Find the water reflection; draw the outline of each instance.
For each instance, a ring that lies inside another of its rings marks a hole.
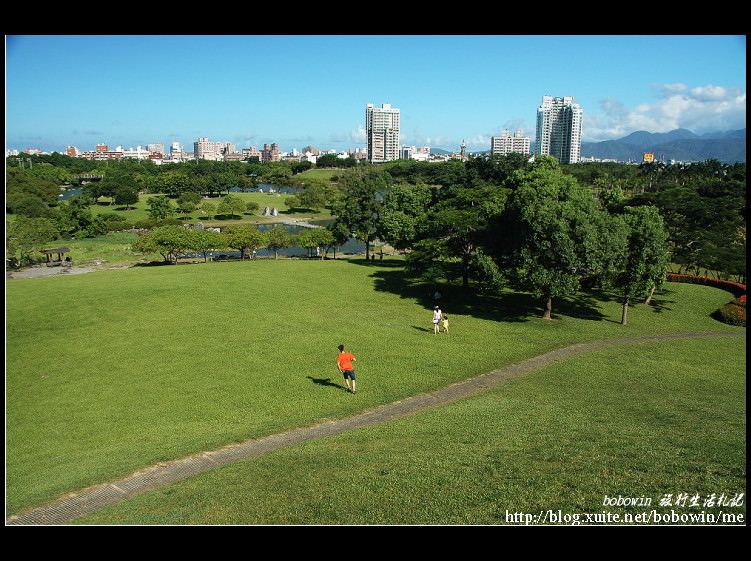
[[[336,247],[336,254],[353,254],[360,253],[365,251],[365,244],[354,239],[350,238],[345,244]],[[260,224],[256,226],[260,231],[264,231],[280,225],[284,226],[291,234],[297,235],[307,227],[292,224],[282,223],[269,223],[267,224]],[[277,255],[291,257],[308,256],[308,249],[297,246],[293,246],[288,248],[280,249]],[[220,251],[208,253],[207,256],[215,258],[223,256],[234,258],[240,258],[240,252],[236,251]],[[258,257],[274,257],[274,252],[267,249],[258,249],[255,254]],[[203,258],[203,253],[191,253],[187,254],[181,254],[181,257],[192,258]],[[324,227],[332,222],[331,220],[324,220],[322,221],[312,221],[309,223],[319,226]],[[330,250],[328,255],[333,257],[334,251]],[[221,231],[225,229],[225,225],[218,228]]]

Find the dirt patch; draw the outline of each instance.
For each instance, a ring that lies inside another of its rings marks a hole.
[[[48,267],[43,265],[43,266],[30,267],[28,268],[16,271],[6,271],[6,278],[34,278],[55,276],[62,275],[81,274],[95,271],[96,269],[92,267]]]
[[[133,265],[101,267],[104,262],[83,266],[67,266],[48,267],[45,265],[34,266],[19,270],[6,270],[6,279],[15,278],[35,278],[70,275],[74,275],[106,270],[128,268]]]

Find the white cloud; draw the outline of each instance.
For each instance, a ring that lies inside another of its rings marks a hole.
[[[690,88],[684,84],[675,84],[656,85],[655,90],[660,93],[653,103],[642,103],[630,109],[611,97],[600,101],[601,112],[595,113],[585,113],[583,136],[586,141],[597,141],[620,138],[638,130],[645,130],[649,132],[667,132],[680,128],[688,129],[698,134],[709,132],[741,129],[746,127],[746,94],[736,88],[727,88],[711,84]]]
[[[717,101],[725,99],[728,95],[728,93],[726,89],[722,87],[709,84],[706,86],[693,88],[690,92],[692,98],[703,101]]]

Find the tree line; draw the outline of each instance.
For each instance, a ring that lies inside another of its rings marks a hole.
[[[150,229],[142,235],[132,244],[131,249],[135,252],[143,254],[160,254],[166,263],[176,263],[181,254],[192,253],[201,253],[207,262],[209,254],[231,249],[239,252],[241,260],[252,259],[258,249],[268,249],[274,253],[274,259],[278,258],[279,251],[291,247],[300,247],[308,250],[309,257],[316,255],[323,260],[331,249],[335,251],[337,245],[341,245],[347,240],[335,235],[334,230],[323,228],[309,228],[296,235],[291,233],[283,225],[277,225],[267,230],[263,231],[252,225],[242,224],[231,225],[220,232],[213,229],[194,229],[172,224],[168,224]]]
[[[591,189],[563,170],[554,157],[542,156],[531,162],[519,155],[471,160],[464,165],[460,162],[439,170],[403,163],[386,166],[365,166],[347,173],[342,179],[343,198],[332,210],[338,222],[367,244],[377,238],[407,252],[407,270],[434,280],[458,281],[467,289],[472,282],[488,291],[508,287],[535,294],[543,303],[543,318],[550,320],[555,299],[573,296],[580,289],[597,286],[615,289],[622,295],[623,309],[622,323],[627,323],[628,305],[638,298],[645,299],[665,280],[670,260],[667,229],[658,209],[651,205],[630,206],[605,204],[594,196]],[[445,175],[437,185],[435,171]]]
[[[158,203],[196,204],[195,196],[222,192],[234,186],[255,186],[259,181],[299,188],[288,202],[308,208],[329,208],[337,221],[329,230],[340,237],[352,233],[366,244],[366,258],[375,239],[407,253],[406,264],[412,273],[486,287],[506,285],[534,292],[544,300],[547,316],[554,300],[585,286],[618,286],[630,300],[653,290],[667,262],[676,264],[681,272],[702,273],[745,282],[745,163],[729,165],[712,160],[687,165],[590,163],[562,165],[544,156],[531,163],[526,155],[513,154],[436,163],[401,160],[380,165],[360,164],[344,167],[333,182],[305,179],[306,166],[295,167],[290,162],[258,163],[197,161],[157,166],[145,161],[89,162],[56,155],[57,161],[31,161],[23,167],[6,162],[6,210],[28,220],[50,218],[61,237],[95,234],[103,226],[87,214],[85,201],[57,202],[58,182],[82,172],[103,174],[107,180],[87,185],[91,196],[128,187],[139,192],[162,193],[164,198],[152,197],[154,214]]]

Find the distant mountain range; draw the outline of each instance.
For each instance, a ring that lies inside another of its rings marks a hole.
[[[581,156],[587,158],[611,159],[624,162],[631,161],[641,162],[645,153],[653,153],[656,161],[705,161],[709,159],[716,159],[724,163],[746,162],[746,128],[738,130],[710,133],[698,135],[687,129],[678,129],[665,133],[652,133],[644,131],[638,131],[620,139],[600,142],[583,142],[581,148]],[[438,154],[450,154],[450,151],[431,147],[431,152]],[[489,150],[480,152],[473,153],[489,153]],[[534,150],[534,140],[530,149]]]
[[[698,135],[687,129],[677,129],[666,133],[651,133],[644,131],[638,131],[620,139],[593,143],[582,143],[581,154],[584,158],[614,159],[620,161],[642,161],[644,153],[653,153],[655,160],[662,161],[676,160],[681,161],[704,161],[708,159],[716,159],[724,163],[746,162],[746,129]]]

